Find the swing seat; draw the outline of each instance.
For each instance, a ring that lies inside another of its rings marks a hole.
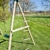
[[[11,37],[7,34],[5,34],[4,37],[8,38]]]

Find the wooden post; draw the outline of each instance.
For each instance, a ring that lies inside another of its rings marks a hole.
[[[11,46],[12,36],[13,25],[14,21],[15,10],[16,6],[16,1],[14,1],[14,6],[12,18],[11,24],[10,33],[9,43],[8,50],[11,50]]]

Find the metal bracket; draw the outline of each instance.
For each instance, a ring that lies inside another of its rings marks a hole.
[[[15,0],[13,1],[19,2],[19,0]]]

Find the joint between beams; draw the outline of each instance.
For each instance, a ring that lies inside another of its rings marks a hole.
[[[19,0],[15,0],[13,1],[19,2]]]
[[[13,32],[12,30],[11,33]]]

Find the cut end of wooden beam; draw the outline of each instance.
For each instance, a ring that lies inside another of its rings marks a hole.
[[[35,45],[35,42],[33,42],[33,45]]]

